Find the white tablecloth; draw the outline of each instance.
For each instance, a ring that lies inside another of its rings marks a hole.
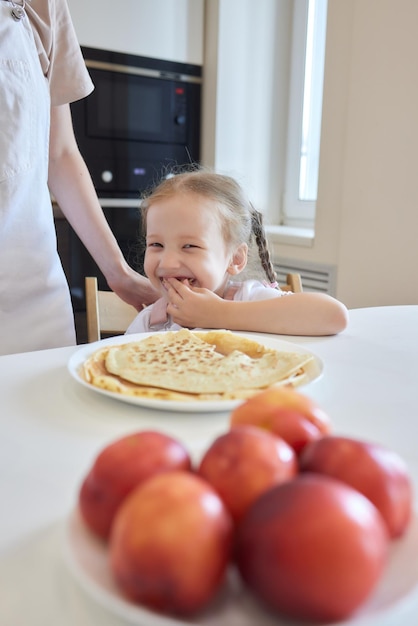
[[[126,622],[110,614],[81,589],[69,574],[62,557],[66,521],[74,508],[80,483],[96,454],[106,443],[126,433],[145,428],[157,428],[180,438],[193,448],[201,447],[217,434],[224,431],[228,423],[228,414],[181,414],[147,410],[107,398],[81,386],[67,372],[67,362],[77,347],[0,357],[0,387],[1,391],[0,430],[0,626],[119,626]],[[315,399],[330,414],[335,432],[382,443],[397,451],[408,463],[416,490],[418,485],[418,404],[417,400],[418,364],[418,306],[352,309],[348,329],[337,337],[310,338],[279,337],[306,347],[322,359],[325,367],[323,377],[302,390]],[[418,589],[416,595],[388,611],[360,623],[378,626],[415,626],[418,619]],[[411,554],[411,560],[418,561],[418,554]],[[235,626],[235,622],[227,621],[225,626]]]

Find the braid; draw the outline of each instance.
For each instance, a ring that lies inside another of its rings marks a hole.
[[[268,280],[272,284],[277,283],[277,278],[268,248],[267,241],[263,224],[263,215],[252,206],[251,218],[252,222],[252,230],[258,250],[261,264]]]

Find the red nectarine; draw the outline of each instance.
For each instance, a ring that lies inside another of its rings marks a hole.
[[[263,603],[283,614],[298,619],[320,622],[338,621],[346,618],[365,601],[381,577],[388,557],[389,540],[386,527],[380,514],[371,502],[356,490],[335,479],[317,474],[305,474],[266,491],[249,509],[238,528],[236,547],[236,561],[243,580]]]
[[[361,492],[378,508],[388,527],[389,533],[392,538],[400,537],[406,531],[412,515],[413,501],[412,482],[405,463],[397,453],[378,444],[341,436],[328,436],[306,446],[300,458],[300,466],[301,470],[329,475],[340,480]]]
[[[253,425],[267,430],[281,437],[299,453],[308,442],[318,439],[331,431],[331,421],[327,414],[311,399],[289,386],[272,387],[262,391],[244,402],[232,411],[230,422],[231,427],[239,425]]]
[[[233,532],[233,522],[224,504],[213,488],[201,478],[189,472],[172,471],[152,477],[134,490],[123,503],[116,514],[109,541],[111,569],[122,592],[132,600],[155,610],[176,615],[190,615],[204,608],[221,586],[229,562]]]
[[[295,452],[284,440],[262,429],[252,426],[240,426],[232,429],[214,440],[204,454],[198,467],[198,474],[207,480],[218,492],[237,523],[249,506],[259,495],[272,486],[292,478],[297,473],[297,464]]]
[[[182,443],[167,435],[156,431],[140,431],[123,437],[106,446],[98,455],[82,484],[78,498],[81,515],[88,527],[99,537],[107,539],[115,512],[123,500],[131,490],[143,481],[158,472],[177,469],[191,470],[191,461],[188,451]]]

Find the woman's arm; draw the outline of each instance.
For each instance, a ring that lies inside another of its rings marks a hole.
[[[264,300],[250,301],[236,301],[224,300],[206,289],[192,288],[173,279],[167,281],[169,303],[167,310],[174,322],[186,327],[219,328],[240,331],[261,332],[290,335],[300,335],[313,336],[337,334],[346,328],[348,321],[348,311],[341,302],[326,294],[304,292],[285,295]]]
[[[157,295],[148,280],[136,272],[128,265],[108,224],[98,200],[88,169],[79,151],[74,135],[70,109],[69,105],[51,107],[51,118],[49,172],[48,184],[51,191],[65,216],[102,271],[111,289],[127,302],[139,309],[155,300]]]

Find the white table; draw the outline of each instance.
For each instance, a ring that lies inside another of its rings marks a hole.
[[[106,443],[126,433],[145,428],[157,428],[182,439],[192,446],[201,446],[226,428],[229,414],[196,415],[155,412],[109,399],[81,386],[69,376],[66,367],[69,358],[76,348],[59,349],[0,357],[1,414],[0,421],[0,625],[6,626],[119,626],[125,622],[107,613],[82,590],[69,574],[63,562],[62,545],[65,522],[75,505],[79,486],[95,455]],[[418,306],[402,306],[351,310],[349,328],[339,336],[322,338],[280,337],[311,349],[326,364],[323,377],[302,390],[314,398],[331,416],[335,432],[383,443],[400,453],[409,465],[416,489],[418,485]],[[418,589],[416,595],[392,611],[366,623],[378,626],[415,626],[418,619]],[[418,554],[410,556],[418,562]]]

